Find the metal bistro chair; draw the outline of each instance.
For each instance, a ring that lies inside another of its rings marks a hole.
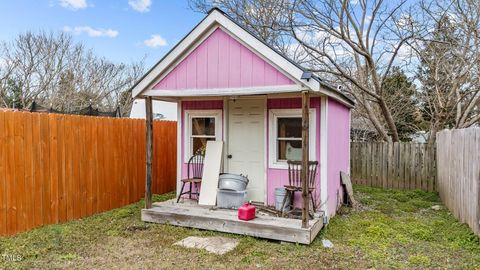
[[[285,207],[290,206],[290,210],[288,213],[292,212],[293,210],[295,192],[302,192],[302,178],[301,180],[302,162],[300,161],[295,161],[287,160],[288,168],[289,184],[284,186],[286,190],[285,197],[282,204],[282,217],[286,214],[284,211]],[[312,207],[314,213],[316,211],[315,206],[314,199],[312,194],[315,188],[315,181],[316,173],[318,165],[318,161],[309,161],[309,171],[307,176],[308,182],[307,184],[308,188],[308,193],[311,199]],[[287,206],[287,200],[289,203]]]
[[[199,195],[198,189],[198,185],[202,180],[204,157],[204,151],[197,151],[197,153],[190,158],[188,162],[187,178],[182,180],[182,185],[180,193],[177,199],[177,204],[182,196],[182,195],[189,194],[189,199],[192,199],[192,195]],[[183,191],[186,183],[190,183],[189,190]],[[194,184],[196,188],[196,193],[191,191]]]

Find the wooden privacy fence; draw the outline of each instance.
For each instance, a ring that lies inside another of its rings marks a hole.
[[[84,217],[132,203],[143,197],[145,190],[145,121],[128,119],[17,112],[0,112],[0,235],[10,235],[43,225],[63,222]],[[175,190],[176,168],[176,122],[156,121],[154,125],[154,160],[153,193],[163,193]]]
[[[477,235],[480,235],[480,132],[480,128],[471,128],[467,129],[445,130],[437,133],[437,141],[438,179],[438,191],[442,200],[446,206],[460,222],[467,223]]]
[[[378,187],[400,189],[408,190],[417,189],[428,191],[434,191],[436,188],[436,167],[435,146],[423,144],[404,142],[391,143],[371,142],[353,142],[351,145],[351,174],[352,182],[356,184]]]

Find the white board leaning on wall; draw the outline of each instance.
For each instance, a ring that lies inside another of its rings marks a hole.
[[[222,165],[223,141],[208,141],[206,147],[203,172],[202,181],[199,198],[199,205],[207,205],[212,206],[216,205],[216,201],[218,184],[219,176]]]

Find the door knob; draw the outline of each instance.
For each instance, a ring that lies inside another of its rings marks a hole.
[[[231,159],[232,157],[232,155],[230,154],[226,156],[228,157],[226,158]]]

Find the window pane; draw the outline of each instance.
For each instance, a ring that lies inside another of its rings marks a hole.
[[[300,117],[296,117],[294,118],[277,118],[278,130],[277,129],[278,134],[277,134],[279,138],[301,138],[302,136],[302,128],[301,123],[302,121]]]
[[[215,135],[215,118],[211,117],[203,118],[192,118],[192,134],[195,135]]]
[[[192,155],[194,155],[200,149],[202,149],[202,151],[205,151],[206,145],[208,140],[209,141],[215,141],[215,138],[192,138],[193,140],[193,148]]]
[[[302,141],[283,140],[279,140],[277,141],[278,147],[278,152],[277,150],[278,156],[278,160],[301,160],[302,158]]]

